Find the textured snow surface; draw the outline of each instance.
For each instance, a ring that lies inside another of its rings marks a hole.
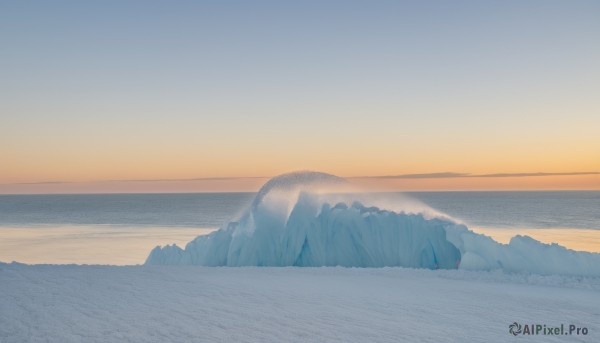
[[[0,342],[299,342],[505,342],[514,340],[540,342],[600,342],[600,278],[538,276],[483,272],[394,268],[270,268],[266,267],[220,268],[189,266],[147,266],[125,267],[63,265],[59,266],[0,264]],[[551,325],[572,324],[588,327],[588,336],[551,337],[547,336],[512,337],[507,330],[513,321]]]
[[[435,211],[425,209],[418,213],[387,210],[372,206],[367,207],[356,200],[356,194],[336,195],[327,192],[343,190],[347,185],[342,179],[332,175],[315,172],[297,172],[276,177],[267,182],[258,193],[252,205],[239,219],[208,235],[197,237],[182,249],[177,246],[156,247],[147,258],[146,265],[254,266],[333,266],[366,267],[401,266],[433,269],[502,270],[509,272],[526,272],[545,275],[558,274],[563,275],[600,276],[600,253],[574,252],[558,245],[545,244],[528,237],[516,236],[507,244],[501,244],[484,235],[478,234],[442,215],[431,216]]]

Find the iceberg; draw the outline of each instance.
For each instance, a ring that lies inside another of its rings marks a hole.
[[[461,262],[458,268],[468,270],[502,270],[508,272],[547,275],[596,276],[600,276],[600,253],[595,253],[571,250],[557,244],[545,244],[527,236],[518,235],[512,238],[508,244],[502,244],[485,235],[475,233],[463,225],[446,225],[447,238],[461,251]]]
[[[295,172],[273,178],[261,188],[253,202],[240,218],[207,235],[197,237],[186,245],[185,249],[172,245],[154,248],[145,262],[149,265],[255,266],[287,266],[402,267],[436,269],[493,270],[522,273],[600,276],[600,254],[572,251],[556,244],[545,244],[525,236],[516,236],[507,244],[502,244],[485,235],[475,233],[463,225],[442,214],[433,217],[424,211],[420,213],[387,210],[374,206],[367,206],[356,200],[357,196],[350,193],[342,194],[352,189],[343,178],[319,172]]]

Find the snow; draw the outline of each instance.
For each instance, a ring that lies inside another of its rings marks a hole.
[[[297,196],[299,192],[310,189],[314,191],[327,189],[332,190],[336,189],[338,190],[347,189],[348,184],[346,180],[340,177],[330,174],[320,172],[308,171],[299,171],[280,175],[271,179],[264,184],[256,195],[253,205],[255,207],[267,200],[269,196],[278,193],[285,193],[289,196],[293,195]],[[282,198],[278,197],[276,200],[281,203]]]
[[[505,342],[516,338],[509,334],[508,327],[513,322],[555,325],[570,324],[587,327],[589,335],[563,337],[541,336],[525,337],[529,342],[598,342],[600,332],[600,278],[538,276],[493,272],[391,268],[348,268],[334,267],[312,268],[272,268],[268,267],[220,268],[189,266],[100,266],[0,264],[0,342],[323,342],[447,342],[458,341]]]
[[[545,244],[525,236],[516,236],[507,244],[502,244],[485,235],[478,234],[448,217],[426,209],[416,213],[388,210],[373,206],[368,207],[357,201],[355,194],[331,194],[332,190],[343,191],[347,185],[334,175],[312,172],[297,172],[276,177],[265,184],[250,207],[239,219],[208,235],[197,237],[182,249],[174,245],[152,250],[145,263],[149,265],[257,266],[326,266],[371,267],[397,266],[435,269],[498,270],[548,275],[600,276],[600,254],[574,251],[555,244]]]
[[[600,329],[600,254],[573,251],[555,244],[544,244],[526,236],[514,236],[508,244],[502,244],[430,209],[398,204],[366,206],[369,200],[344,192],[349,189],[344,180],[328,174],[305,172],[285,175],[269,181],[242,215],[218,230],[194,239],[183,249],[174,244],[155,248],[143,266],[38,265],[0,264],[0,342],[421,342],[461,341],[500,342],[516,339],[508,330],[512,323],[586,327],[587,335],[559,336],[527,336],[527,340],[539,342],[598,342]]]

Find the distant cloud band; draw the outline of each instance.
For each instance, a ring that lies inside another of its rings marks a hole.
[[[349,179],[432,179],[455,178],[498,178],[521,177],[567,176],[600,175],[600,172],[569,172],[549,173],[545,172],[525,173],[504,173],[482,174],[477,174],[450,172],[440,172],[436,173],[406,174],[392,175],[370,176],[362,176],[346,177]],[[244,179],[267,179],[271,177],[253,176],[242,176],[238,177],[214,177],[198,178],[176,179],[134,179],[112,180],[88,181],[75,182],[73,181],[54,181],[28,182],[12,183],[7,185],[32,185],[55,184],[89,183],[106,182],[181,182],[204,181],[226,181]]]
[[[549,173],[544,172],[528,173],[506,173],[484,174],[457,173],[455,172],[442,172],[440,173],[410,174],[391,175],[381,176],[374,176],[352,177],[353,178],[363,178],[386,179],[428,179],[451,178],[496,178],[519,177],[532,177],[555,176],[569,176],[592,175],[600,175],[600,172],[571,172]]]

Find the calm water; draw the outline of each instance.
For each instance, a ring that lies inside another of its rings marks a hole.
[[[253,199],[254,193],[201,193],[195,194],[43,195],[0,195],[0,261],[32,263],[142,264],[153,246],[177,243],[181,247],[198,235],[206,234],[237,216]],[[460,220],[476,231],[489,235],[501,242],[507,242],[515,234],[526,234],[547,243],[556,242],[572,249],[600,252],[600,191],[573,192],[443,192],[409,193],[409,197]],[[393,205],[415,203],[401,194],[388,193],[368,196],[375,199],[382,197]]]
[[[195,194],[121,194],[97,195],[0,195],[0,226],[73,225],[108,225],[178,227],[219,227],[234,217],[253,199],[254,193],[199,193]],[[472,226],[494,228],[571,228],[600,230],[600,191],[546,191],[542,192],[438,192],[408,193],[410,197],[417,199],[435,209],[462,220]]]
[[[591,229],[600,230],[600,191],[529,191],[527,192],[449,192],[411,193],[414,197],[421,200],[433,208],[457,218],[462,219],[470,225],[481,227],[498,228],[566,228]]]
[[[26,226],[37,225],[117,225],[136,226],[217,227],[228,221],[247,204],[252,200],[254,193],[198,193],[196,194],[141,194],[45,195],[14,195],[0,196],[0,226],[7,225],[22,225]]]

